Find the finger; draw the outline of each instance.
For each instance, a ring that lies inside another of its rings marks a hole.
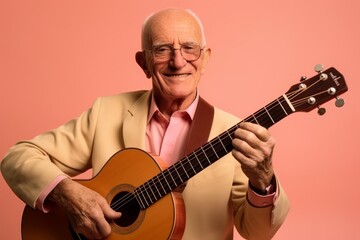
[[[254,159],[256,155],[256,150],[251,147],[248,143],[240,139],[236,139],[236,137],[233,141],[233,144],[234,148],[232,152],[233,156],[239,161],[242,166],[255,167],[257,163],[254,160]]]
[[[238,128],[235,132],[234,135],[234,139],[233,144],[236,149],[243,152],[245,156],[252,157],[260,157],[259,154],[258,150],[262,150],[265,147],[264,142],[261,141],[254,133],[242,128]]]
[[[240,151],[234,149],[232,152],[233,156],[238,160],[242,167],[247,167],[252,168],[256,167],[257,164],[256,161],[255,161],[244,154]]]
[[[121,217],[121,213],[116,211],[110,207],[106,201],[105,200],[100,202],[99,201],[99,205],[103,212],[106,219],[112,219],[110,220],[116,219]]]
[[[96,223],[89,219],[89,218],[85,218],[73,224],[72,225],[75,231],[76,232],[83,235],[84,236],[88,239],[98,239],[102,238],[102,237],[97,228]]]
[[[89,204],[87,211],[82,213],[82,217],[80,221],[78,221],[79,232],[83,234],[85,236],[90,239],[102,239],[110,235],[111,233],[111,228],[109,224],[105,218],[103,210],[100,205],[100,202],[104,201],[107,202],[101,196],[100,199],[98,194],[95,194],[95,198],[92,202],[96,203],[95,204],[91,206]]]
[[[272,146],[264,143],[259,140],[255,135],[246,131],[242,129],[237,129],[235,134],[236,138],[234,138],[233,143],[234,149],[233,153],[234,157],[238,159],[242,165],[245,165],[249,167],[254,167],[260,162],[267,158],[272,152]]]
[[[241,123],[239,127],[235,132],[235,138],[237,138],[241,139],[245,141],[253,148],[260,151],[257,154],[258,157],[261,157],[261,155],[267,156],[271,155],[273,149],[276,143],[275,139],[271,136],[270,132],[267,129],[255,124],[249,123]]]
[[[102,239],[110,235],[111,233],[111,227],[107,220],[106,220],[103,212],[99,205],[98,207],[94,207],[98,210],[92,212],[88,219],[89,219],[90,224],[86,227],[89,227],[87,228],[92,238],[90,239]]]
[[[241,122],[239,125],[239,129],[242,129],[252,133],[259,139],[262,141],[268,141],[268,140],[270,137],[271,136],[269,131],[265,128],[260,125],[248,122]]]
[[[107,222],[105,218],[101,219],[101,220],[97,222],[96,229],[97,227],[97,231],[99,234],[99,239],[102,239],[110,235],[111,233],[111,227],[109,223]]]
[[[114,210],[109,206],[105,199],[100,196],[98,200],[98,205],[101,211],[102,215],[97,217],[96,224],[97,230],[100,235],[101,239],[106,237],[110,235],[111,233],[111,227],[107,219],[110,220],[116,219],[120,217],[121,213]]]
[[[240,136],[234,139],[232,143],[235,150],[241,152],[244,156],[249,157],[253,156],[255,153],[255,149],[251,146],[250,145],[246,139],[246,137]],[[239,133],[237,133],[241,135],[243,134]]]
[[[243,129],[241,129],[240,128],[236,130],[234,134],[235,138],[234,141],[236,146],[240,149],[247,153],[247,151],[248,151],[252,150],[249,148],[258,148],[258,147],[261,143],[261,142],[253,133]]]

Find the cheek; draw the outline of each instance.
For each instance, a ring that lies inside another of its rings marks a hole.
[[[197,83],[199,82],[201,77],[204,73],[205,71],[205,67],[203,65],[199,64],[195,66],[196,70],[195,77],[194,75],[195,79],[196,84]]]
[[[151,69],[152,75],[156,75],[159,76],[162,69],[166,69],[166,65],[164,64],[158,64],[160,63],[156,64],[155,63],[151,65]]]
[[[201,73],[202,74],[206,73],[205,72],[206,67],[209,59],[209,55],[210,56],[208,52],[205,52],[203,57],[202,58],[201,63],[199,65],[199,70]]]

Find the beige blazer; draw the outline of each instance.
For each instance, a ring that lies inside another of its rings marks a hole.
[[[147,91],[137,91],[97,99],[92,107],[76,119],[72,120],[56,129],[52,130],[40,135],[29,141],[22,141],[11,148],[1,164],[2,172],[6,180],[15,193],[24,201],[31,206],[35,207],[36,200],[41,192],[56,177],[65,173],[70,176],[74,176],[92,167],[94,175],[98,173],[106,162],[113,154],[121,149],[132,147],[145,149],[145,133],[147,116],[151,92]],[[232,239],[234,224],[242,236],[251,239],[269,239],[273,236],[284,220],[289,209],[289,205],[286,194],[278,182],[279,193],[276,197],[274,205],[262,208],[253,207],[246,199],[248,180],[242,171],[240,166],[230,153],[189,180],[183,193],[186,211],[186,225],[183,239],[195,240],[200,239],[214,240],[225,239]],[[239,119],[219,109],[215,108],[214,120],[210,135],[210,140],[240,121]]]

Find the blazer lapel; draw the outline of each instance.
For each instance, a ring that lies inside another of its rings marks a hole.
[[[125,118],[123,126],[124,138],[124,143],[126,148],[136,147],[145,150],[145,138],[147,119],[148,113],[151,94],[151,91],[147,91],[135,102],[133,106],[129,107],[127,112],[128,116]]]
[[[191,125],[186,147],[184,151],[184,156],[189,154],[198,148],[203,145],[208,141],[213,121],[214,115],[214,107],[207,102],[202,98],[200,97],[199,101],[194,118]]]

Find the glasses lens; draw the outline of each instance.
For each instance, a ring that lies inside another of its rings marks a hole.
[[[190,44],[192,45],[182,45],[181,48],[181,52],[184,59],[188,61],[192,61],[196,60],[200,57],[201,49],[199,45],[194,45]]]
[[[154,57],[155,59],[162,60],[167,60],[171,58],[172,52],[173,51],[171,46],[167,45],[161,45],[163,46],[158,46],[154,47],[153,51]]]

